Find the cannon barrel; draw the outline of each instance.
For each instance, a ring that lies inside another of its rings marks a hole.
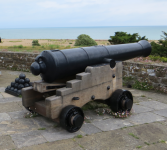
[[[40,74],[43,80],[47,82],[52,82],[63,77],[73,75],[77,73],[83,72],[87,66],[90,66],[106,62],[121,61],[122,61],[130,59],[141,56],[146,57],[150,54],[152,49],[150,43],[144,40],[142,40],[137,43],[124,44],[105,46],[98,46],[84,47],[71,49],[61,50],[46,50],[42,52],[35,58],[35,62],[33,62],[30,69],[31,69],[32,74],[36,75]]]

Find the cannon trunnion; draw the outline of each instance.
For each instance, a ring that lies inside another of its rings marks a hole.
[[[137,43],[106,46],[97,46],[80,48],[58,51],[60,50],[52,50],[44,51],[36,57],[35,62],[31,66],[31,70],[34,75],[41,75],[42,79],[41,81],[35,81],[32,87],[22,88],[22,102],[24,107],[30,110],[38,113],[53,120],[57,120],[63,128],[70,132],[74,132],[78,131],[81,127],[83,123],[84,119],[84,114],[81,108],[82,106],[91,101],[99,100],[104,102],[109,105],[113,112],[121,111],[122,112],[127,110],[130,111],[133,105],[133,97],[131,92],[122,89],[122,63],[121,61],[140,56],[148,56],[151,52],[151,48],[150,44],[146,41],[143,40]]]

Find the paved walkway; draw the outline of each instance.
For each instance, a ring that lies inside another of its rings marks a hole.
[[[117,119],[110,115],[106,114],[99,116],[93,110],[84,112],[87,119],[82,127],[78,132],[74,133],[69,133],[63,129],[56,123],[48,119],[41,116],[36,117],[32,118],[26,118],[24,117],[27,112],[22,105],[21,98],[14,97],[5,93],[4,92],[5,87],[0,87],[0,150],[14,150],[18,149],[27,150],[35,150],[39,149],[48,150],[52,149],[57,150],[61,149],[63,150],[67,149],[68,150],[83,150],[81,149],[94,150],[108,149],[115,150],[127,150],[136,149],[155,150],[159,149],[163,150],[167,150],[167,95],[150,92],[141,91],[132,89],[128,89],[133,93],[134,98],[133,113],[131,117],[124,119]]]

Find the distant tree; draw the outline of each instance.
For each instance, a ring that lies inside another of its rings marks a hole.
[[[94,41],[96,40],[93,40],[90,36],[85,34],[82,34],[78,36],[75,42],[75,46],[93,46],[98,44]]]
[[[162,38],[159,40],[159,43],[163,45],[165,47],[167,47],[167,32],[163,31],[161,32],[165,35],[161,35]]]
[[[32,46],[40,46],[40,43],[39,45],[38,40],[33,40],[32,42]]]
[[[137,42],[141,40],[149,40],[145,38],[145,36],[142,37],[138,35],[140,34],[136,33],[135,33],[131,35],[132,34],[127,34],[127,32],[115,32],[115,35],[114,36],[110,36],[110,39],[108,40],[110,43],[111,44],[119,44],[132,43]]]
[[[158,43],[153,42],[155,41],[151,42],[152,50],[151,55],[158,55],[162,57],[167,57],[167,32],[162,31],[163,35],[160,36],[162,37],[159,41],[158,39]]]

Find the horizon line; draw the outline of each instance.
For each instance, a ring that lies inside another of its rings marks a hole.
[[[148,25],[136,26],[132,26],[128,25],[130,26],[86,26],[72,27],[25,27],[11,28],[0,28],[1,29],[22,29],[29,28],[27,29],[36,28],[94,28],[97,27],[95,28],[102,27],[151,27],[149,26],[154,27],[167,26],[167,25]]]

